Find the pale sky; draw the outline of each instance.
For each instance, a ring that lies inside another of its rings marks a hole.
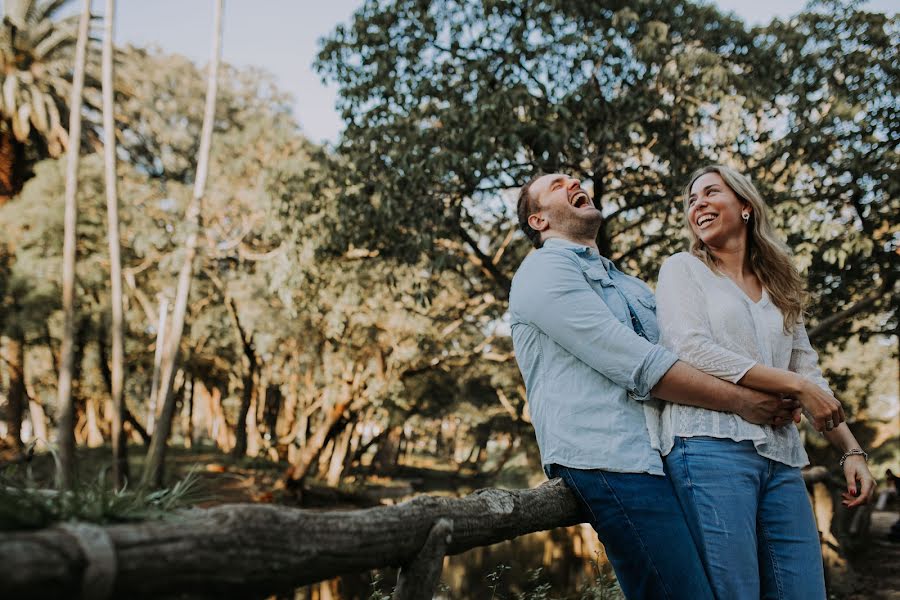
[[[343,125],[335,110],[336,86],[323,84],[311,67],[319,47],[318,40],[329,34],[338,23],[347,22],[363,0],[225,0],[223,60],[238,66],[259,66],[274,74],[280,88],[292,94],[295,100],[294,113],[306,135],[315,142],[336,142]],[[203,65],[208,61],[211,43],[213,0],[117,0],[116,44],[156,45],[169,52],[182,54]],[[765,23],[775,17],[787,18],[803,9],[804,0],[719,0],[714,3],[724,10],[733,12],[751,24]],[[900,0],[872,0],[866,5],[869,10],[894,13],[900,8]],[[104,2],[93,0],[94,13],[102,13]]]

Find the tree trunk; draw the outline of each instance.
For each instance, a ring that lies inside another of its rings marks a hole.
[[[69,140],[65,188],[64,242],[62,278],[62,301],[64,320],[58,388],[58,449],[57,486],[61,489],[69,489],[73,481],[75,466],[74,412],[72,392],[74,360],[75,308],[75,274],[77,207],[76,203],[77,179],[80,155],[82,94],[83,90],[91,4],[91,0],[83,0],[76,47],[73,83],[71,91],[70,107]]]
[[[15,450],[20,451],[23,446],[21,437],[22,421],[27,399],[24,376],[25,346],[23,336],[13,335],[7,338],[4,347],[5,354],[4,358],[7,365],[9,382],[8,402],[7,411],[8,435],[10,443]]]
[[[85,402],[86,434],[86,443],[88,447],[95,448],[103,445],[104,440],[99,425],[98,404],[95,398],[88,398]]]
[[[169,302],[168,297],[164,294],[159,294],[158,298],[159,306],[159,316],[157,326],[157,333],[154,357],[154,365],[151,377],[151,385],[150,396],[148,400],[147,419],[147,432],[152,435],[155,425],[158,408],[159,382],[165,342],[165,332],[168,313],[168,306]]]
[[[562,480],[555,479],[531,490],[481,490],[461,499],[423,496],[398,505],[351,511],[321,512],[271,505],[243,504],[188,511],[175,520],[93,527],[7,532],[0,539],[0,597],[34,599],[68,597],[88,583],[108,582],[108,593],[101,597],[147,598],[186,596],[211,597],[258,597],[288,592],[300,586],[339,575],[397,565],[415,565],[435,524],[443,518],[453,525],[452,539],[443,551],[452,555],[538,531],[580,523],[579,505]],[[172,560],[172,548],[178,548],[178,560]]]
[[[398,460],[403,431],[402,425],[395,425],[389,428],[389,429],[379,445],[375,456],[372,462],[372,467],[381,472],[389,473],[396,468]]]
[[[17,195],[21,190],[28,175],[28,170],[26,166],[25,145],[18,141],[9,125],[5,125],[0,128],[0,207]]]
[[[345,462],[354,428],[354,424],[352,423],[346,426],[341,434],[334,439],[334,449],[331,455],[326,476],[326,483],[330,486],[335,487],[340,483],[341,475],[343,474]]]
[[[124,488],[128,475],[127,452],[127,441],[123,427],[123,415],[126,409],[123,392],[124,386],[124,327],[121,266],[116,163],[116,148],[113,93],[114,70],[113,57],[113,28],[115,8],[115,0],[107,0],[104,21],[104,33],[102,59],[102,86],[105,171],[105,182],[107,202],[108,240],[110,258],[112,359],[112,399],[111,437],[113,456],[113,479],[116,489]]]
[[[172,320],[172,325],[159,387],[159,397],[163,398],[163,406],[157,429],[153,435],[142,479],[143,486],[161,487],[163,482],[166,445],[171,428],[175,402],[173,385],[177,358],[186,314],[195,258],[197,250],[202,199],[205,191],[212,135],[217,88],[217,77],[221,51],[223,0],[216,0],[215,5],[213,41],[203,124],[196,176],[192,199],[185,218],[189,228],[185,244],[185,257],[180,273]]]
[[[32,439],[39,441],[36,447],[37,449],[44,450],[48,448],[48,435],[46,415],[42,406],[32,396],[29,400],[29,417],[31,421],[32,429]]]
[[[241,404],[235,428],[235,443],[233,454],[235,458],[242,458],[248,451],[248,436],[252,446],[251,455],[256,457],[260,448],[258,437],[258,387],[259,363],[254,346],[252,335],[246,331],[240,320],[235,301],[229,294],[224,284],[214,278],[223,295],[239,340],[242,350],[245,373],[242,379],[243,387]]]
[[[256,374],[255,363],[252,362],[248,365],[244,365],[251,370],[243,376],[243,387],[240,407],[235,427],[235,444],[232,453],[233,458],[240,458],[246,455],[247,449],[248,431],[248,415],[253,407],[253,400],[255,392],[255,382]],[[254,426],[256,420],[254,415]]]
[[[301,481],[307,474],[310,467],[318,457],[324,448],[332,431],[341,418],[344,412],[350,405],[351,399],[349,393],[344,398],[333,406],[327,413],[323,421],[317,428],[315,433],[302,450],[296,463],[287,469],[282,479],[283,484],[295,484]]]
[[[184,404],[183,410],[182,429],[184,433],[184,442],[185,448],[191,448],[194,444],[194,425],[193,421],[194,411],[194,386],[195,380],[192,375],[187,383],[189,387],[186,400]]]

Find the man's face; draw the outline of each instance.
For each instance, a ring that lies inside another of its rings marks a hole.
[[[529,217],[531,227],[542,233],[544,240],[556,233],[563,237],[578,240],[595,238],[602,220],[601,214],[586,191],[582,188],[579,180],[563,174],[549,174],[541,177],[532,184],[530,192],[539,205],[539,211]]]

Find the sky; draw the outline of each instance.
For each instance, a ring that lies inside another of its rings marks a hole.
[[[279,87],[295,97],[294,114],[306,136],[317,142],[336,142],[343,124],[335,109],[337,86],[323,83],[312,67],[322,37],[326,36],[340,23],[347,23],[363,0],[225,0],[223,59],[233,65],[262,67],[276,76]],[[206,64],[210,54],[212,30],[213,0],[117,0],[116,44],[155,45],[168,52],[182,54],[201,64]],[[722,10],[733,12],[750,24],[763,24],[776,17],[785,18],[801,11],[805,0],[719,0],[715,2]],[[894,13],[900,8],[900,0],[872,0],[866,5],[869,10]],[[93,0],[93,12],[102,14],[104,2]]]

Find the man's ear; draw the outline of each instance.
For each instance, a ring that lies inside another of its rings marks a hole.
[[[549,224],[540,212],[532,214],[528,218],[528,223],[531,228],[539,232],[542,232],[549,228]]]

